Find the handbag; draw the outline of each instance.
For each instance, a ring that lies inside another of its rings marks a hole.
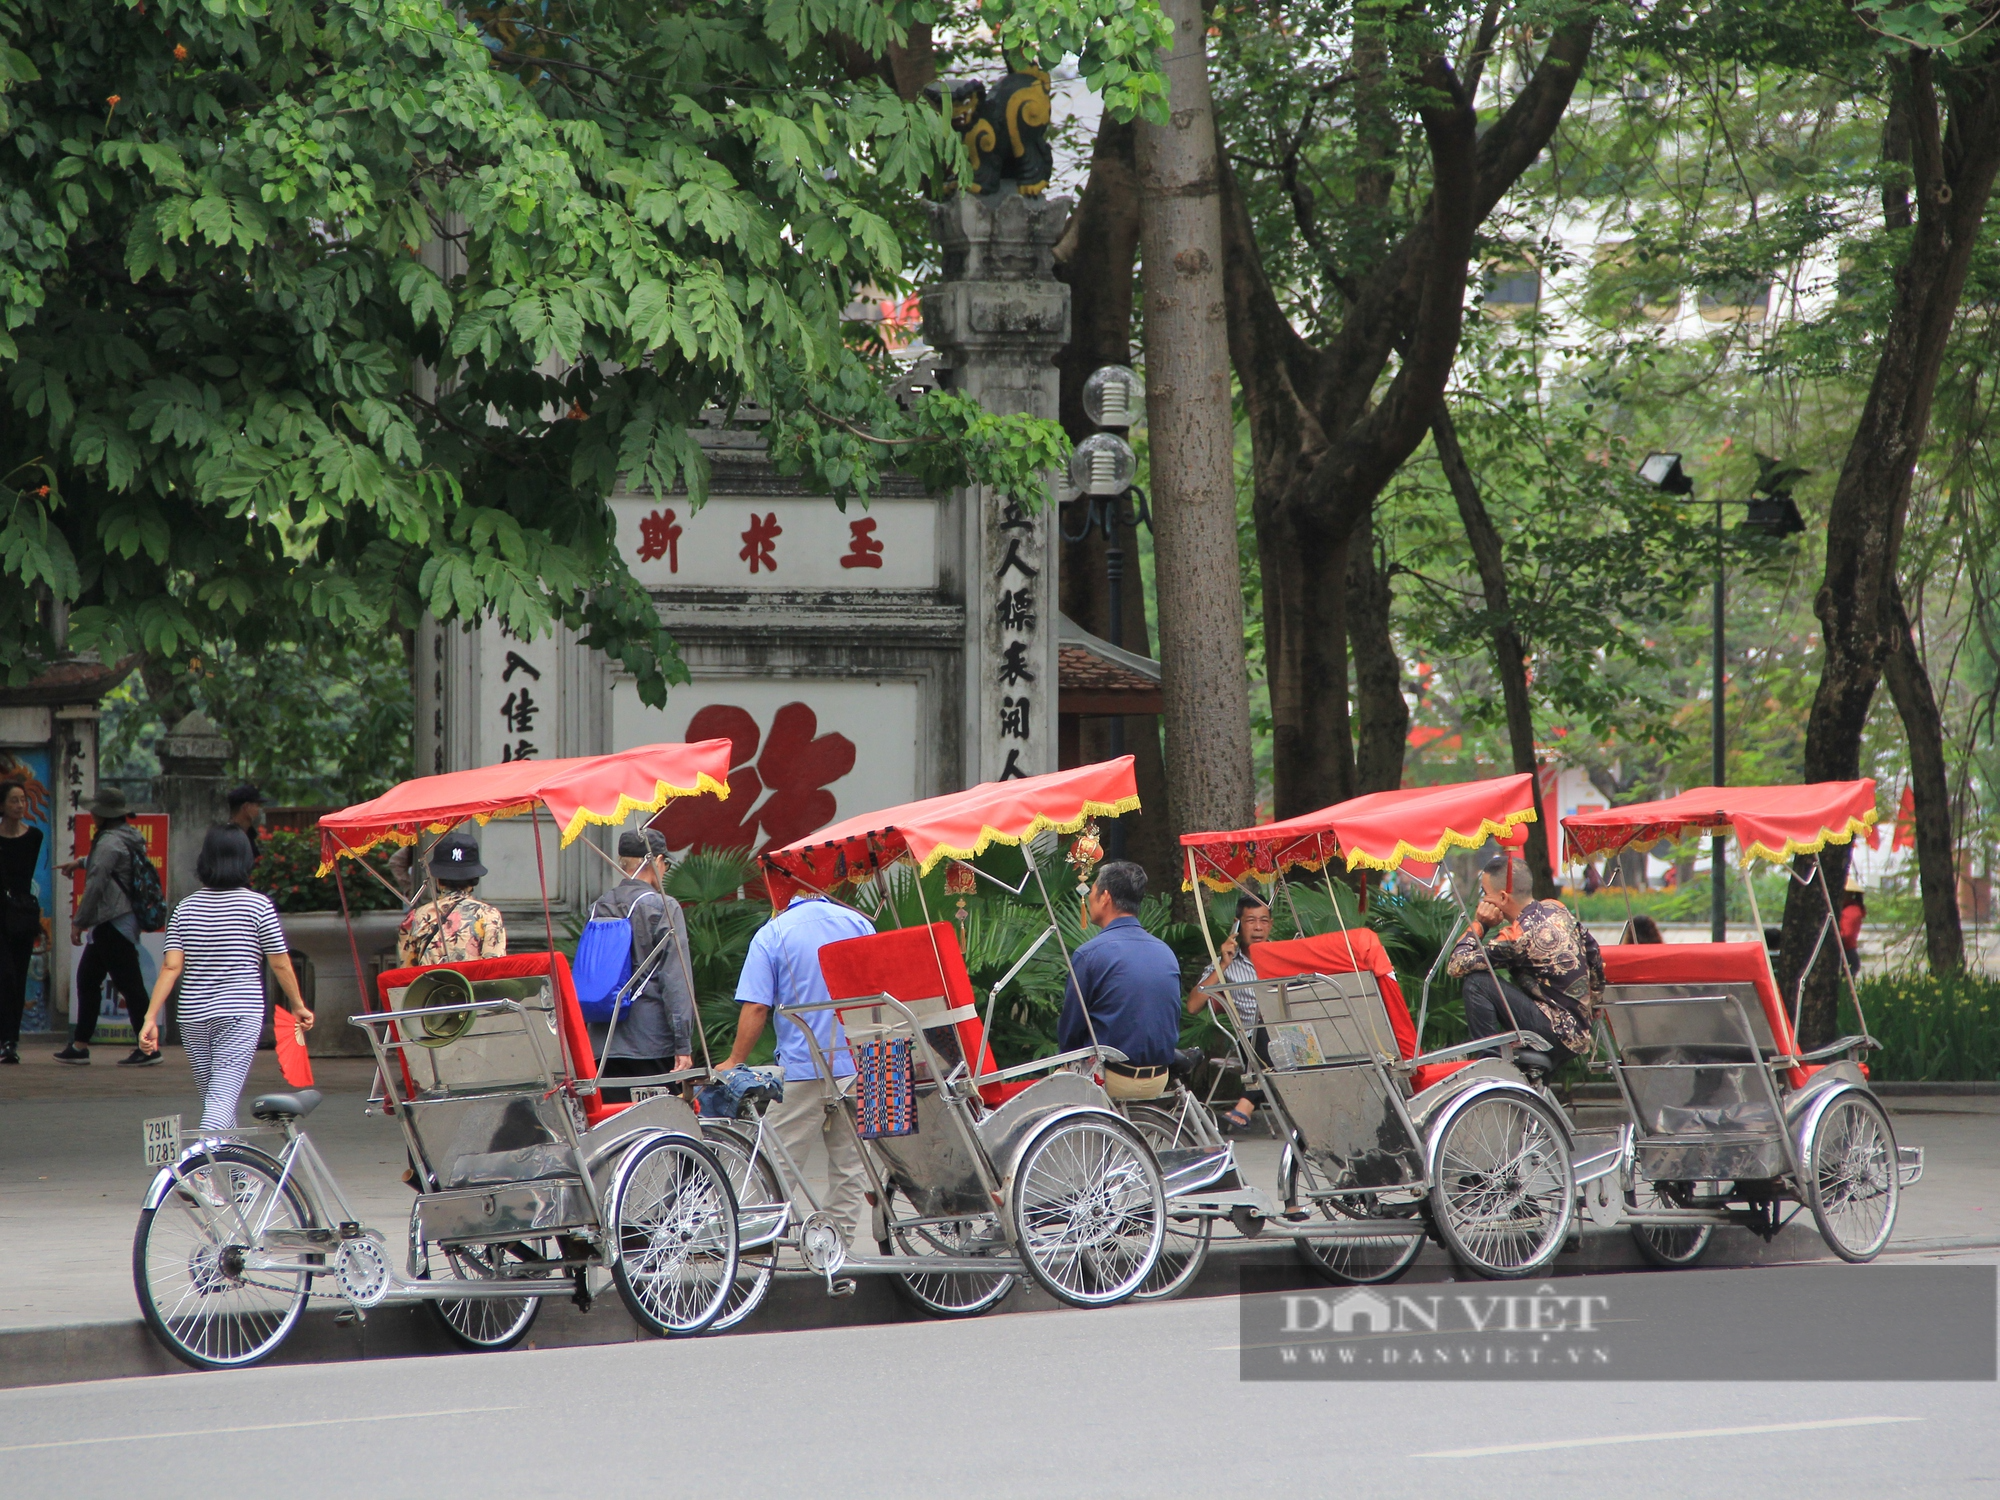
[[[43,913],[40,903],[32,894],[8,889],[0,897],[0,929],[9,939],[20,939],[39,935],[42,929]]]

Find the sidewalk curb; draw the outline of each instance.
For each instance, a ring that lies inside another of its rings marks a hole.
[[[0,1390],[153,1376],[193,1374],[162,1347],[141,1319],[127,1321],[0,1330]],[[422,1306],[378,1310],[362,1325],[336,1323],[338,1308],[311,1308],[268,1365],[287,1366],[462,1354]],[[712,1337],[725,1338],[933,1321],[899,1296],[884,1276],[862,1277],[853,1296],[828,1298],[821,1277],[802,1271],[780,1272],[763,1306],[747,1325]],[[522,1349],[575,1348],[651,1341],[631,1320],[609,1287],[587,1316],[566,1299],[549,1299]],[[1250,1266],[1290,1269],[1300,1289],[1321,1289],[1326,1283],[1296,1259],[1290,1241],[1276,1234],[1258,1240],[1218,1239],[1203,1270],[1179,1300],[1237,1296],[1240,1270]],[[1704,1266],[1788,1265],[1832,1260],[1813,1232],[1796,1225],[1768,1244],[1747,1235],[1735,1237]],[[1623,1228],[1590,1231],[1579,1252],[1563,1254],[1550,1274],[1557,1276],[1642,1269],[1643,1265]],[[1883,1253],[1893,1255],[2000,1248],[2000,1237],[1966,1237],[1897,1242]],[[1059,1305],[1040,1289],[1019,1284],[990,1317],[1057,1310]],[[1403,1280],[1408,1285],[1455,1280],[1455,1269],[1436,1247],[1429,1247]]]

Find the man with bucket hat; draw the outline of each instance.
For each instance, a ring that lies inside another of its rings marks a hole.
[[[433,846],[427,868],[437,891],[432,900],[415,905],[401,923],[398,940],[398,955],[403,967],[438,964],[507,955],[507,939],[504,921],[498,909],[472,895],[478,880],[489,872],[480,860],[479,842],[473,832],[461,830],[446,835]]]
[[[89,1047],[99,1018],[103,984],[108,977],[130,1013],[135,1034],[141,1029],[149,1001],[139,959],[139,918],[132,898],[137,864],[147,859],[144,837],[129,825],[129,807],[122,790],[100,785],[88,807],[96,826],[88,859],[68,861],[57,867],[65,875],[84,863],[86,870],[85,885],[71,923],[72,942],[85,945],[77,973],[77,1016],[70,1043],[54,1055],[58,1061],[75,1065],[89,1064]],[[121,1063],[138,1066],[158,1063],[161,1053],[137,1048]]]

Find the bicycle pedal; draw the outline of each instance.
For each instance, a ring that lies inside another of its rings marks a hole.
[[[846,1297],[854,1295],[858,1287],[857,1281],[852,1278],[830,1278],[828,1284],[828,1295],[834,1297]]]
[[[365,1312],[351,1306],[336,1313],[334,1320],[335,1326],[365,1326]]]

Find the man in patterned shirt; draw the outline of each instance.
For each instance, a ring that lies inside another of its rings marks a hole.
[[[1555,901],[1530,899],[1531,877],[1524,859],[1501,854],[1481,867],[1482,897],[1473,924],[1454,947],[1447,968],[1452,977],[1461,979],[1471,1040],[1517,1029],[1537,1034],[1557,1063],[1590,1051],[1592,1018],[1606,981],[1599,946],[1568,909]],[[1497,978],[1488,962],[1511,973],[1512,983]]]
[[[401,923],[398,940],[398,955],[403,967],[429,965],[507,955],[507,939],[504,921],[498,909],[472,896],[478,879],[486,874],[476,837],[469,832],[454,832],[439,840],[432,851],[428,869],[439,890],[434,900],[414,906]]]

